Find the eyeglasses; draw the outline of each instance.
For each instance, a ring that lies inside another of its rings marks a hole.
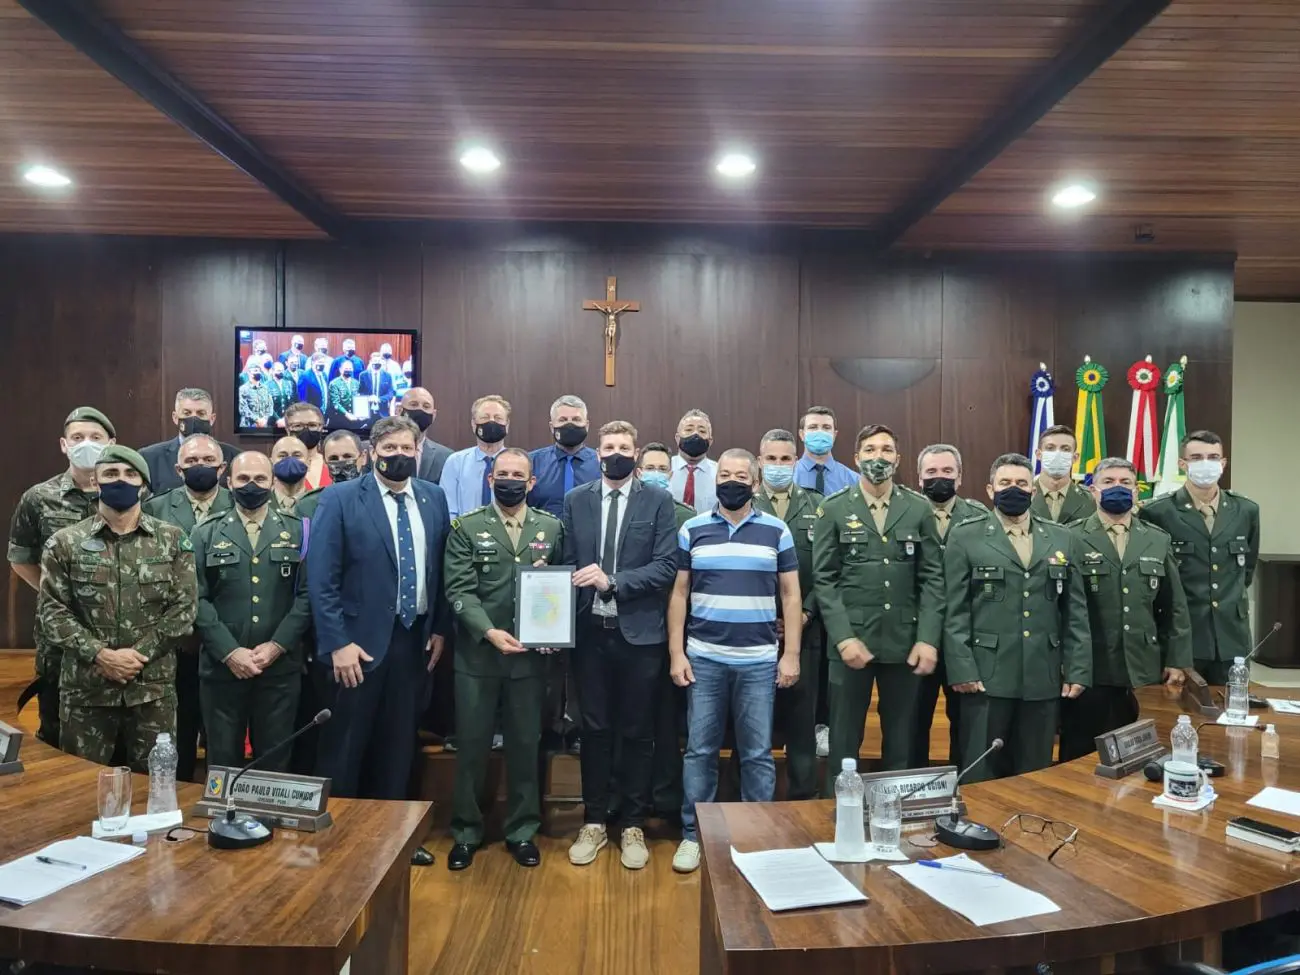
[[[1058,842],[1046,859],[1050,862],[1065,846],[1074,844],[1079,832],[1079,828],[1067,822],[1051,820],[1034,814],[1017,813],[1005,822],[999,831],[1004,834],[1012,824],[1017,824],[1022,832],[1034,835],[1049,834]]]

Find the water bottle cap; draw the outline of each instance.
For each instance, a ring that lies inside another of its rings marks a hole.
[[[1245,658],[1242,656],[1238,656],[1234,658],[1234,664],[1241,665],[1245,663]]]
[[[1182,724],[1190,724],[1190,716],[1186,714],[1179,715],[1177,723],[1181,725]]]
[[[1276,733],[1274,724],[1269,723],[1271,724],[1267,724],[1265,731],[1267,733]]]
[[[855,758],[847,757],[842,760],[841,767],[842,771],[848,771],[857,772],[857,763]]]
[[[171,743],[171,734],[167,732],[159,732],[157,735],[156,743]]]

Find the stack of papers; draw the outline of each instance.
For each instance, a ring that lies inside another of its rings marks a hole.
[[[133,859],[145,853],[146,848],[101,841],[86,836],[54,843],[37,852],[0,865],[0,901],[20,906],[24,906],[83,880]],[[42,857],[56,862],[41,862]]]
[[[1300,816],[1300,792],[1291,791],[1273,787],[1267,787],[1247,802],[1248,805],[1294,816]]]
[[[793,849],[740,853],[732,847],[731,852],[733,863],[768,908],[772,912],[866,901],[867,897],[854,886],[813,848]]]
[[[995,874],[964,853],[937,861],[960,869],[937,869],[913,863],[888,868],[950,910],[965,917],[975,925],[984,926],[1059,911],[1060,907],[1046,897]]]
[[[1284,699],[1276,699],[1270,698],[1266,701],[1272,709],[1281,714],[1285,714],[1300,715],[1300,701],[1296,701]]]

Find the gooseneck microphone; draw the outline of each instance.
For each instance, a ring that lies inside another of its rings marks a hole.
[[[956,849],[976,851],[997,849],[1001,844],[1001,836],[994,830],[984,825],[961,818],[955,811],[935,819],[936,834],[941,843]],[[990,754],[1003,748],[1006,742],[1000,738],[994,738],[987,749],[959,774],[955,784],[953,802],[956,809],[956,786],[971,771],[982,763]]]
[[[1004,747],[1004,740],[1000,738],[995,738],[987,749],[963,770],[958,775],[954,783],[954,791],[964,777],[992,753]],[[943,779],[949,773],[945,770],[932,778],[910,789],[900,797],[900,801],[908,798],[916,793],[924,790]]]
[[[244,765],[224,786],[226,795],[226,808],[223,815],[213,819],[209,827],[208,843],[211,847],[219,849],[248,849],[269,841],[273,834],[273,829],[258,818],[236,809],[234,799],[234,786],[244,774],[313,728],[322,725],[333,717],[330,709],[321,709],[309,723]]]
[[[1254,657],[1260,648],[1276,633],[1282,628],[1282,623],[1278,621],[1273,624],[1271,629],[1257,643],[1244,658],[1244,662],[1248,664]]]

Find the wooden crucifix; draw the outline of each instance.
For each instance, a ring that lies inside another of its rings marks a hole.
[[[605,386],[610,387],[615,385],[616,350],[618,334],[619,316],[626,312],[635,313],[640,311],[639,302],[617,300],[616,293],[617,288],[616,277],[609,276],[606,283],[607,291],[605,300],[584,300],[582,309],[600,311],[605,317]]]

